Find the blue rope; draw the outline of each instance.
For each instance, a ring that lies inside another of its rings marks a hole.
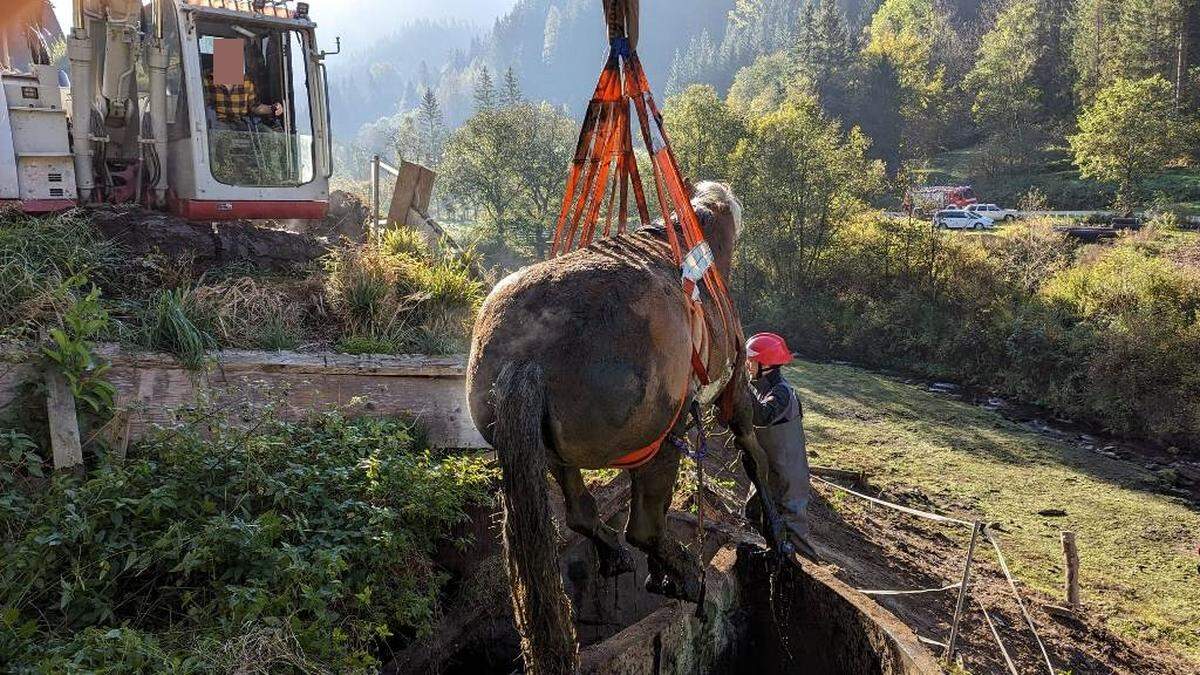
[[[632,51],[628,37],[624,36],[612,38],[610,44],[613,54],[627,60],[631,58]]]

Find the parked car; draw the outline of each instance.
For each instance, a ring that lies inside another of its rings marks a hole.
[[[1002,208],[994,204],[975,204],[967,207],[965,210],[973,213],[977,213],[995,221],[1009,222],[1015,220],[1019,217],[1015,210]]]
[[[949,209],[936,212],[932,223],[937,227],[948,229],[990,229],[994,227],[994,221],[990,218],[981,214],[959,209]]]

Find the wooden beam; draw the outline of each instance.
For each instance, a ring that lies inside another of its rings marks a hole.
[[[47,387],[47,408],[54,465],[56,470],[66,469],[81,466],[83,462],[81,443],[74,397],[63,374],[51,366],[45,370],[45,379]]]

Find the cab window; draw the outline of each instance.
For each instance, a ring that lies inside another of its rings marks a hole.
[[[307,67],[307,35],[297,31],[271,27],[199,21],[198,28],[205,120],[213,177],[228,185],[264,187],[296,186],[310,182],[314,179],[314,144],[309,71]]]

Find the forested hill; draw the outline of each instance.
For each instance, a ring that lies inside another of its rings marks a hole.
[[[567,104],[579,109],[585,103],[607,53],[605,25],[600,0],[520,0],[509,15],[498,20],[488,43],[484,61],[494,68],[513,67],[520,76],[526,93],[532,98]],[[722,39],[727,15],[734,5],[733,0],[691,0],[687,3],[654,1],[642,2],[642,39],[638,50],[653,85],[664,86],[677,53],[687,48],[690,42],[702,36],[710,42]]]
[[[336,137],[353,137],[364,124],[417,107],[424,87],[436,87],[444,71],[466,67],[470,53],[479,51],[483,28],[467,22],[417,20],[403,25],[388,35],[358,49],[346,44],[346,54],[329,59],[333,120]]]
[[[512,67],[528,97],[581,110],[607,53],[600,0],[521,0],[487,32],[467,23],[414,22],[356,52],[334,67],[331,84],[335,121],[341,139],[354,134],[365,124],[415,110],[426,87],[434,90],[448,126],[457,127],[473,110],[471,95],[480,70],[485,66],[498,75]],[[642,40],[639,50],[652,84],[662,93],[673,93],[690,82],[704,82],[726,89],[737,70],[753,62],[755,58],[793,43],[805,0],[649,0],[642,3]],[[838,0],[837,5],[854,30],[868,21],[881,0]],[[954,0],[955,4],[972,5],[972,14],[981,0]]]

